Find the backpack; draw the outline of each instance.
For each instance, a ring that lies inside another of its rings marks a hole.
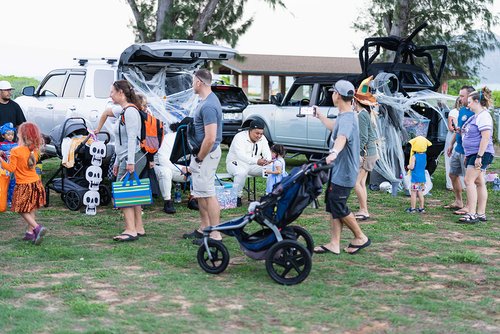
[[[163,140],[164,134],[164,129],[163,122],[158,119],[151,114],[138,109],[135,105],[127,105],[123,110],[121,114],[121,124],[125,125],[125,121],[124,114],[126,108],[132,107],[137,110],[140,116],[141,120],[141,125],[140,138],[138,137],[140,144],[141,149],[144,153],[148,153],[152,155],[156,154]],[[121,139],[121,133],[120,136],[120,141]]]

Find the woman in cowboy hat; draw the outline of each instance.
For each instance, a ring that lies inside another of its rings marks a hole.
[[[371,108],[377,105],[377,101],[370,91],[369,85],[373,78],[373,75],[368,78],[363,80],[354,96],[355,102],[355,107],[358,114],[359,131],[360,139],[360,168],[355,187],[354,187],[359,203],[359,211],[355,214],[356,220],[367,220],[370,216],[367,205],[367,199],[366,180],[369,172],[372,171],[378,159],[376,144],[377,136],[375,128],[377,126],[371,116],[375,116],[374,112]]]

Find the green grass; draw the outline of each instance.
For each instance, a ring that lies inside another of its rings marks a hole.
[[[50,230],[39,248],[20,240],[24,227],[19,216],[10,212],[0,213],[0,333],[7,333],[111,333],[134,332],[179,333],[193,332],[252,333],[401,333],[491,333],[500,331],[498,323],[500,230],[498,224],[500,203],[499,194],[490,190],[487,214],[490,222],[471,226],[455,224],[457,217],[441,207],[451,201],[452,194],[444,189],[444,173],[441,165],[435,174],[432,195],[426,198],[426,215],[404,214],[410,198],[369,191],[369,205],[372,219],[360,226],[374,243],[354,257],[344,253],[339,256],[315,255],[310,275],[302,284],[287,287],[276,284],[267,274],[264,262],[245,257],[234,238],[223,239],[232,259],[228,267],[221,275],[208,275],[197,265],[196,254],[198,247],[181,238],[182,234],[195,228],[199,222],[198,213],[187,209],[185,203],[177,206],[177,215],[164,215],[160,201],[144,209],[147,236],[134,243],[115,243],[110,239],[124,228],[121,213],[103,206],[94,217],[68,210],[62,205],[59,195],[51,191],[50,206],[39,211],[38,220]],[[317,246],[329,240],[328,219],[321,196],[321,209],[307,208],[296,223],[311,232]],[[59,161],[52,159],[44,162],[45,180],[57,168]],[[222,221],[243,215],[245,208],[222,211]],[[287,169],[307,162],[300,156],[287,161]],[[348,244],[352,236],[345,228],[342,235],[343,247]],[[260,195],[266,188],[262,179],[256,184]],[[356,210],[356,200],[353,194],[348,204]],[[499,171],[500,163],[496,162],[489,171]]]

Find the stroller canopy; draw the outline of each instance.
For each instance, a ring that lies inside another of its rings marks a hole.
[[[59,125],[52,129],[49,136],[57,151],[60,152],[61,148],[62,140],[66,137],[70,137],[76,135],[89,135],[86,126],[85,121],[81,119],[67,119],[63,124]]]

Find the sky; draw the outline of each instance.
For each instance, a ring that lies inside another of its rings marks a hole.
[[[40,79],[52,69],[76,65],[74,57],[118,57],[125,48],[134,43],[134,35],[130,25],[133,15],[125,0],[16,0],[2,2],[2,17],[0,21],[0,74],[5,75],[30,76]],[[287,8],[274,11],[262,0],[248,0],[245,16],[254,16],[254,23],[246,34],[241,37],[236,48],[240,53],[316,56],[349,57],[357,57],[356,49],[362,44],[364,36],[350,28],[366,0],[350,0],[340,11],[333,7],[338,0],[285,0]],[[495,11],[500,12],[500,0],[495,0]],[[494,31],[500,36],[500,27],[496,27]]]

